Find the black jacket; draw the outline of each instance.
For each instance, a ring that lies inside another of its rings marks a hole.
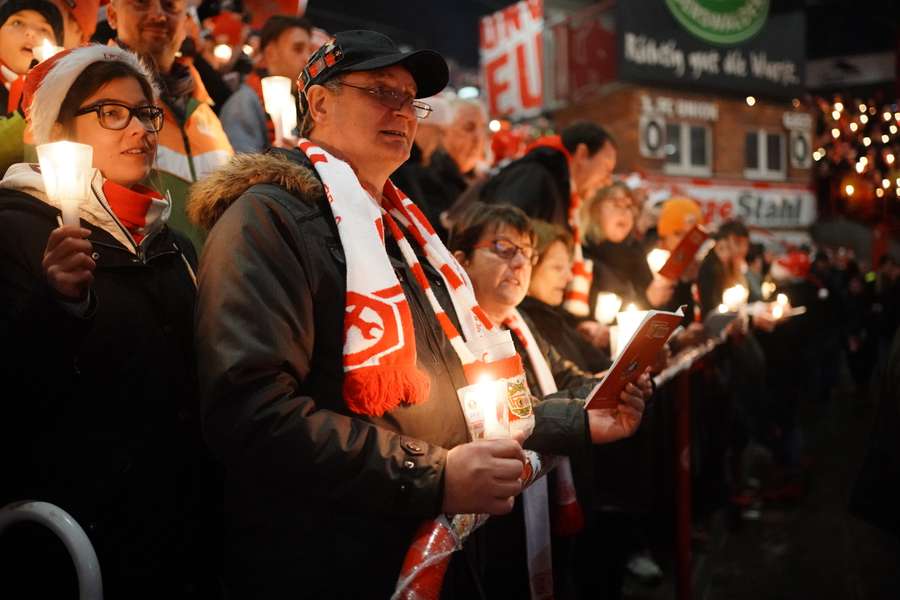
[[[610,367],[611,363],[610,357],[601,350],[594,347],[579,334],[576,328],[577,322],[576,318],[560,306],[551,306],[528,295],[518,307],[518,311],[530,319],[534,325],[533,332],[537,331],[555,350],[562,357],[575,364],[579,369],[592,373],[600,372]]]
[[[569,167],[566,156],[558,150],[548,147],[537,147],[521,158],[507,165],[481,188],[481,200],[486,203],[509,204],[522,209],[529,217],[539,219],[568,228],[568,214],[571,192]]]
[[[229,531],[227,547],[229,585],[235,597],[282,598],[290,594],[331,598],[390,597],[404,556],[416,527],[439,514],[443,495],[443,470],[448,449],[467,441],[468,433],[455,390],[467,384],[458,359],[395,245],[388,243],[388,255],[413,312],[418,367],[430,375],[432,384],[428,400],[416,406],[403,405],[379,418],[350,413],[342,398],[342,347],[346,284],[344,251],[320,181],[302,153],[273,151],[266,155],[237,155],[228,167],[195,186],[190,209],[196,223],[212,228],[201,261],[196,333],[205,430],[209,443],[227,468],[226,497]],[[586,423],[578,403],[550,403],[555,418],[539,419],[530,446],[541,450],[582,445]],[[451,563],[443,597],[474,597],[472,570],[478,571],[475,541]],[[422,259],[422,265],[440,303],[454,319],[450,298],[439,275]],[[249,187],[248,181],[279,181],[281,185],[262,183]]]
[[[614,292],[622,298],[623,308],[629,303],[636,303],[639,308],[646,308],[650,306],[645,292],[652,281],[653,275],[647,263],[644,248],[635,238],[629,238],[619,243],[604,241],[598,244],[586,243],[584,247],[584,258],[593,260],[593,279],[588,302],[593,310],[598,292]]]
[[[201,530],[199,515],[215,511],[214,501],[200,495],[202,458],[198,421],[192,420],[195,391],[192,321],[196,290],[189,262],[195,262],[191,244],[165,227],[147,241],[139,255],[128,249],[100,224],[82,220],[82,226],[90,229],[96,267],[90,308],[83,318],[66,311],[43,277],[41,262],[50,231],[57,227],[58,210],[31,195],[12,189],[1,189],[0,198],[0,341],[0,375],[4,384],[0,419],[0,505],[23,499],[45,500],[64,508],[80,523],[96,548],[108,597],[186,597],[185,584],[199,574],[212,554],[198,556],[194,541],[210,532]],[[38,579],[28,582],[28,592],[41,595],[32,584],[49,584],[72,570],[66,557],[59,572],[42,564]],[[32,538],[0,537],[2,544],[17,544],[17,550],[37,544]],[[17,569],[4,553],[3,568]]]

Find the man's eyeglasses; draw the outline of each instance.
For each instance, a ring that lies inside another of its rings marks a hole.
[[[338,85],[354,88],[365,92],[382,105],[395,111],[399,111],[411,104],[417,118],[424,119],[428,117],[433,109],[428,104],[415,100],[411,95],[399,92],[388,88],[378,87],[367,87],[350,84],[342,81],[338,81]]]
[[[517,254],[521,254],[525,260],[533,266],[537,264],[539,257],[534,248],[530,246],[520,246],[505,238],[498,238],[488,242],[474,245],[474,249],[482,248],[486,249],[498,257],[508,262],[512,261]]]
[[[80,108],[74,115],[79,116],[92,113],[97,114],[100,125],[104,128],[111,130],[123,130],[130,124],[132,117],[136,117],[148,132],[156,133],[161,130],[164,120],[163,111],[159,107],[148,105],[132,107],[121,103],[113,102],[102,102]]]

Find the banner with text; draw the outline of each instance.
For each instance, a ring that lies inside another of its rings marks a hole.
[[[485,92],[491,116],[504,116],[516,118],[532,116],[540,113],[543,105],[543,83],[542,79],[543,59],[542,39],[543,21],[543,0],[524,0],[481,19],[480,28],[480,59]]]
[[[771,15],[755,35],[737,44],[724,46],[706,42],[689,33],[674,17],[664,2],[657,0],[630,0],[617,3],[616,13],[619,78],[629,81],[687,86],[696,89],[722,90],[757,95],[793,97],[802,93],[805,64],[805,19],[801,12]]]

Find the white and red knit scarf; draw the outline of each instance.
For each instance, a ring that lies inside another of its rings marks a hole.
[[[356,413],[379,416],[403,404],[416,404],[428,398],[429,378],[416,367],[415,337],[409,305],[389,259],[384,244],[384,227],[388,227],[420,287],[424,292],[442,328],[465,368],[478,363],[459,332],[438,302],[412,247],[399,226],[404,227],[424,253],[428,261],[441,275],[447,287],[466,340],[482,336],[494,326],[477,303],[467,274],[443,244],[420,210],[388,180],[385,184],[381,205],[362,187],[352,167],[304,138],[297,146],[307,155],[320,177],[333,214],[345,255],[347,289],[345,303],[343,365],[344,372],[343,395],[348,407]]]
[[[526,544],[528,548],[529,569],[532,588],[532,599],[543,597],[537,594],[536,585],[542,580],[535,575],[542,572],[550,572],[550,597],[552,597],[552,563],[550,551],[550,528],[548,492],[547,482],[545,477],[523,491],[523,506],[526,524]],[[575,492],[574,480],[569,457],[557,457],[552,528],[555,535],[570,536],[581,530],[584,524],[584,517]],[[533,371],[537,378],[542,398],[559,391],[549,366],[526,322],[516,310],[504,323],[516,336],[525,349]]]

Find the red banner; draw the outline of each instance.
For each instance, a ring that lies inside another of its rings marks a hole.
[[[539,114],[543,105],[543,80],[542,76],[543,62],[542,34],[543,26],[543,0],[523,0],[491,15],[482,18],[480,25],[480,55],[485,94],[488,100],[490,115],[495,116],[524,117]]]

